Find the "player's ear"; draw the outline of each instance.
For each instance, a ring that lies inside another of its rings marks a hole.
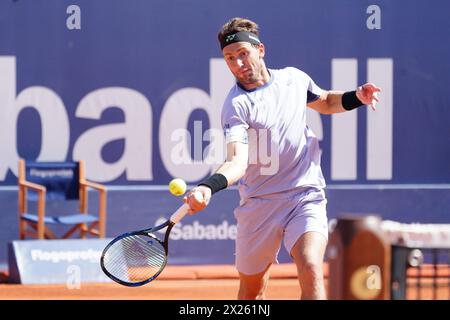
[[[260,43],[258,47],[259,56],[260,58],[264,58],[265,54],[265,48],[264,44]]]

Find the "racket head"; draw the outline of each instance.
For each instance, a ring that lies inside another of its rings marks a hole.
[[[172,225],[169,225],[166,234],[165,241],[161,241],[152,232],[162,228],[163,227],[127,233],[115,238],[106,246],[101,255],[100,264],[103,271],[110,279],[122,285],[134,287],[143,285],[152,281],[162,272],[167,263],[168,250],[167,241],[167,237],[170,232]]]

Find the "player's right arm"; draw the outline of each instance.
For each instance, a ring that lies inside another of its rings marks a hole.
[[[220,174],[224,176],[228,182],[227,186],[231,186],[243,177],[246,171],[248,163],[248,144],[246,143],[236,141],[227,143],[227,154],[226,161],[217,169],[216,174]],[[194,213],[203,209],[209,204],[212,194],[212,190],[207,186],[201,185],[192,189],[184,198],[184,202],[189,204],[190,208],[189,214]],[[194,196],[194,192],[198,192],[202,195],[202,199],[199,199]]]
[[[231,142],[227,144],[227,157],[225,162],[220,166],[216,172],[224,175],[227,179],[229,186],[239,181],[244,175],[246,171],[248,163],[248,144],[235,141],[237,142]]]

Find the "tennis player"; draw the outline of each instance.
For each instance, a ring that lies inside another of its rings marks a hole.
[[[323,276],[323,259],[328,237],[326,206],[327,202],[324,191],[325,183],[320,166],[320,151],[317,138],[306,124],[306,106],[324,114],[331,114],[349,111],[367,104],[375,110],[379,88],[372,84],[368,83],[348,92],[322,90],[305,72],[293,67],[276,70],[267,68],[264,61],[265,47],[259,37],[258,25],[249,19],[233,18],[222,27],[218,35],[219,42],[227,65],[237,81],[230,91],[223,106],[221,118],[227,145],[227,159],[215,173],[190,191],[183,200],[189,204],[191,214],[204,209],[208,204],[213,194],[239,181],[240,205],[233,211],[237,220],[236,265],[240,278],[239,299],[264,299],[271,264],[276,263],[282,241],[297,267],[302,299],[326,299]],[[266,142],[278,158],[273,170],[268,170],[271,164],[264,163],[259,154]],[[203,194],[203,200],[194,197],[194,190]]]

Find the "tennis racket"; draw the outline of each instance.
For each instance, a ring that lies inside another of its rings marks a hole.
[[[109,278],[122,285],[135,287],[143,285],[152,281],[162,272],[167,263],[168,251],[168,242],[170,233],[174,225],[182,219],[187,213],[189,208],[189,204],[183,204],[167,221],[157,226],[147,229],[125,233],[113,239],[105,248],[102,253],[100,261],[101,267],[103,271]],[[163,241],[159,239],[154,232],[167,227]]]

